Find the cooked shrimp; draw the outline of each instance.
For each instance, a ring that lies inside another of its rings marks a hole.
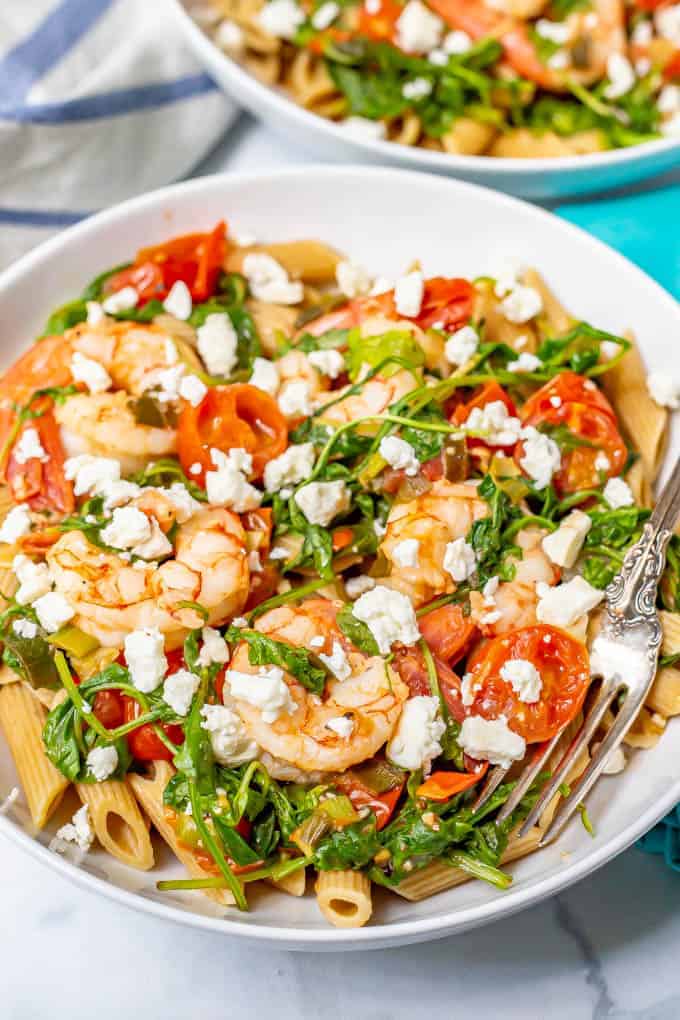
[[[413,390],[419,383],[415,375],[404,368],[387,378],[379,374],[373,377],[364,384],[359,392],[344,397],[322,411],[318,421],[335,425],[339,425],[367,417],[375,417],[386,412],[391,405]]]
[[[423,605],[435,596],[453,592],[455,584],[449,572],[444,569],[443,563],[447,544],[455,539],[467,536],[474,521],[488,515],[488,504],[477,495],[477,486],[472,483],[453,483],[442,478],[433,483],[429,491],[411,500],[393,505],[388,519],[386,533],[379,549],[390,564],[389,584],[409,595],[415,605]],[[416,566],[405,566],[400,563],[399,548],[406,539],[418,541]]]
[[[528,527],[519,532],[514,541],[522,551],[522,558],[510,557],[508,562],[516,567],[513,581],[501,582],[491,601],[485,602],[482,592],[472,592],[470,596],[471,610],[471,619],[477,623],[486,637],[506,633],[516,628],[534,625],[537,621],[535,612],[538,599],[536,593],[536,582],[544,582],[551,586],[558,582],[560,571],[550,561],[540,545],[546,533],[542,528]]]
[[[284,414],[290,420],[299,420],[302,416],[298,409],[301,403],[309,405],[309,413],[323,401],[322,395],[329,387],[329,380],[314,367],[302,351],[291,350],[275,363],[278,371],[280,381],[277,399]]]
[[[245,701],[233,699],[225,684],[225,697],[230,699],[253,740],[270,755],[307,772],[342,771],[373,756],[391,737],[408,694],[407,686],[381,657],[366,655],[353,649],[335,625],[335,616],[342,603],[314,599],[297,608],[283,607],[268,612],[257,621],[256,630],[296,647],[309,648],[313,639],[322,636],[326,643],[317,649],[320,654],[331,654],[338,644],[346,655],[350,672],[345,680],[329,678],[322,698],[312,694],[286,672],[285,680],[295,707],[291,714],[283,713],[272,723],[265,723],[259,709]],[[250,664],[246,642],[237,647],[230,668],[245,673],[257,674],[258,667]],[[340,736],[327,724],[342,717],[352,721],[353,729],[349,736]]]
[[[141,470],[149,461],[174,454],[176,450],[176,430],[169,427],[164,428],[149,426],[137,423],[128,404],[128,396],[124,391],[114,393],[76,394],[55,408],[55,417],[61,428],[61,437],[65,452],[70,457],[85,453],[98,456],[114,457],[120,461],[122,472],[128,474]]]
[[[187,631],[204,622],[195,610],[181,605],[185,601],[199,602],[208,612],[211,625],[220,624],[242,610],[248,596],[249,580],[245,533],[236,514],[220,508],[203,510],[178,527],[173,557],[160,565],[139,561],[134,565],[115,553],[103,550],[92,544],[82,532],[75,531],[64,534],[47,553],[46,558],[57,590],[65,596],[76,611],[75,623],[106,646],[122,645],[127,633],[145,627],[157,627],[165,635],[168,648],[180,644]]]

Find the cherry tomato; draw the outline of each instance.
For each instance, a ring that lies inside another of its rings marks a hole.
[[[465,655],[477,631],[476,625],[464,614],[460,605],[449,604],[425,613],[419,618],[419,629],[433,654],[448,665],[452,667]]]
[[[138,294],[138,304],[144,304],[152,299],[161,300],[168,294],[161,267],[149,261],[144,261],[135,264],[112,275],[104,282],[103,291],[106,295],[115,293],[129,286],[134,287]]]
[[[482,767],[472,772],[461,773],[457,772],[437,771],[432,773],[426,781],[417,788],[417,795],[438,802],[443,802],[475,785],[484,775],[488,768],[488,763],[483,763]]]
[[[441,328],[449,332],[456,330],[468,322],[472,313],[475,295],[475,289],[468,280],[461,278],[434,277],[426,280],[421,308],[416,320],[419,327],[426,329],[441,323]]]
[[[605,395],[595,383],[572,371],[565,371],[555,376],[529,397],[522,407],[521,416],[524,423],[539,415],[548,415],[556,410],[555,403],[575,402],[594,406],[614,419],[616,418],[614,410]]]
[[[33,510],[53,510],[65,514],[71,513],[75,506],[72,483],[66,479],[64,469],[64,455],[59,428],[52,410],[52,401],[48,398],[41,398],[31,406],[39,415],[25,422],[19,431],[6,466],[5,476],[15,501],[28,502]],[[40,443],[46,454],[46,459],[32,458],[20,464],[13,452],[21,436],[30,427],[37,431]]]
[[[403,11],[403,6],[395,0],[381,0],[378,10],[374,12],[368,9],[366,3],[359,9],[357,29],[358,33],[376,41],[393,41],[396,23]]]
[[[114,729],[123,724],[125,720],[125,711],[122,696],[119,691],[114,689],[100,691],[96,694],[93,703],[93,711],[98,720],[108,729]]]
[[[590,683],[589,662],[586,647],[562,630],[540,624],[516,630],[488,641],[473,652],[467,663],[467,671],[472,677],[470,686],[474,694],[474,702],[468,706],[463,705],[459,686],[442,688],[452,716],[460,722],[468,715],[480,715],[488,719],[506,716],[509,727],[530,743],[549,740],[578,713],[582,706]],[[520,701],[511,684],[501,677],[501,669],[510,659],[523,659],[531,663],[541,675],[542,685],[539,700],[533,704]]]
[[[225,452],[233,448],[242,448],[253,455],[253,478],[260,478],[267,462],[281,454],[286,449],[288,433],[286,421],[274,399],[263,391],[246,383],[210,387],[199,405],[195,407],[188,401],[184,402],[178,421],[178,455],[184,471],[201,484],[205,484],[205,472],[214,469],[210,454],[212,447]],[[190,467],[197,462],[203,468],[200,475],[190,474]]]
[[[396,648],[394,655],[394,666],[403,682],[408,686],[410,697],[423,696],[431,696],[433,693],[424,657],[420,648],[416,647]],[[442,692],[446,689],[456,690],[460,683],[459,679],[449,666],[435,655],[433,655],[439,686]]]
[[[663,75],[666,81],[672,81],[676,79],[680,79],[680,49],[678,49],[664,66],[663,71]]]
[[[378,830],[382,829],[389,821],[393,814],[406,782],[406,777],[392,789],[380,794],[375,793],[364,784],[357,775],[349,771],[337,777],[335,784],[340,790],[346,794],[355,808],[369,807],[376,814],[376,826]]]
[[[155,733],[152,724],[145,724],[127,734],[127,738],[130,751],[135,758],[141,761],[172,760],[172,754]],[[131,721],[141,715],[141,709],[138,702],[133,698],[126,695],[120,695],[123,708],[125,722]],[[184,666],[183,650],[178,648],[166,653],[169,673],[173,673]],[[162,728],[171,741],[175,744],[181,744],[184,740],[184,733],[182,727],[176,724],[165,724]],[[121,652],[120,661],[124,664],[124,656]]]

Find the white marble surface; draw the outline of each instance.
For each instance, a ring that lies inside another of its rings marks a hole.
[[[326,1017],[360,1020],[407,1020],[424,1015],[492,1020],[676,1020],[680,1015],[680,876],[668,872],[659,860],[631,850],[570,891],[495,926],[434,943],[371,953],[314,955],[274,951],[167,923],[135,913],[66,882],[4,840],[0,842],[0,1020],[40,1020],[53,1016],[70,1020],[104,1020],[126,1016],[164,1020],[252,1016],[299,1020]],[[298,152],[244,118],[199,171],[267,169],[314,160],[313,154]]]

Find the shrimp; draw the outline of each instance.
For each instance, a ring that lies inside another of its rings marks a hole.
[[[281,607],[265,614],[257,621],[256,628],[262,633],[296,647],[309,648],[314,638],[323,637],[326,643],[317,650],[321,654],[331,654],[339,644],[347,657],[350,673],[345,680],[330,678],[321,697],[312,694],[287,673],[283,675],[295,708],[292,712],[283,714],[272,723],[264,723],[260,710],[244,700],[235,699],[225,683],[225,699],[230,699],[253,740],[271,756],[306,772],[341,772],[373,756],[391,737],[408,696],[408,688],[391,667],[379,656],[368,656],[354,649],[336,626],[335,617],[342,604],[314,598],[297,608]],[[230,669],[256,675],[259,668],[250,664],[247,643],[237,646]],[[353,729],[349,736],[340,736],[327,724],[341,717],[352,721]]]
[[[182,604],[196,601],[208,611],[210,624],[218,625],[241,611],[248,597],[249,579],[245,532],[236,514],[220,508],[200,511],[177,528],[173,557],[160,564],[138,560],[134,565],[116,553],[98,548],[80,531],[67,532],[47,551],[46,558],[57,591],[65,596],[76,611],[74,623],[105,646],[121,646],[127,633],[146,627],[156,627],[164,634],[168,649],[179,645],[188,630],[204,623],[197,611]],[[167,500],[156,498],[159,527],[169,524]],[[150,509],[151,501],[146,493],[135,502]]]
[[[127,394],[121,390],[114,393],[76,394],[54,409],[54,415],[61,429],[61,439],[66,454],[70,457],[85,453],[97,456],[114,457],[120,461],[122,473],[129,474],[142,470],[149,461],[174,454],[177,446],[176,429],[169,427],[157,427],[139,424],[129,406]]]
[[[477,494],[477,485],[470,483],[454,483],[439,478],[426,493],[411,500],[394,504],[388,518],[386,534],[379,549],[390,564],[390,573],[386,583],[409,595],[416,606],[425,604],[435,596],[453,592],[456,584],[443,565],[447,543],[467,536],[473,523],[488,515],[488,504]],[[399,561],[399,547],[406,540],[418,541],[416,566],[404,566]]]
[[[552,586],[558,581],[560,571],[548,558],[540,545],[546,532],[541,528],[529,527],[519,532],[514,541],[522,551],[522,558],[509,557],[508,562],[516,567],[513,581],[501,582],[492,599],[485,601],[481,592],[472,592],[470,596],[471,619],[476,622],[485,636],[495,636],[519,628],[536,624],[536,607],[537,603],[536,584],[540,581]]]
[[[280,382],[277,399],[284,414],[290,420],[299,420],[302,416],[299,410],[300,402],[309,404],[310,412],[322,401],[322,396],[329,387],[328,379],[314,367],[302,351],[291,350],[275,363],[277,368]]]
[[[388,377],[379,374],[374,376],[365,383],[357,393],[341,396],[343,391],[337,391],[341,399],[321,410],[318,421],[337,426],[368,417],[376,417],[386,412],[390,406],[410,392],[419,384],[414,374],[405,368]]]

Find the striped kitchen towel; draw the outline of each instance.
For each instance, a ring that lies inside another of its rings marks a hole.
[[[0,7],[0,269],[56,231],[98,209],[182,177],[207,154],[236,116],[236,110],[198,65],[186,47],[165,0],[2,0]]]

